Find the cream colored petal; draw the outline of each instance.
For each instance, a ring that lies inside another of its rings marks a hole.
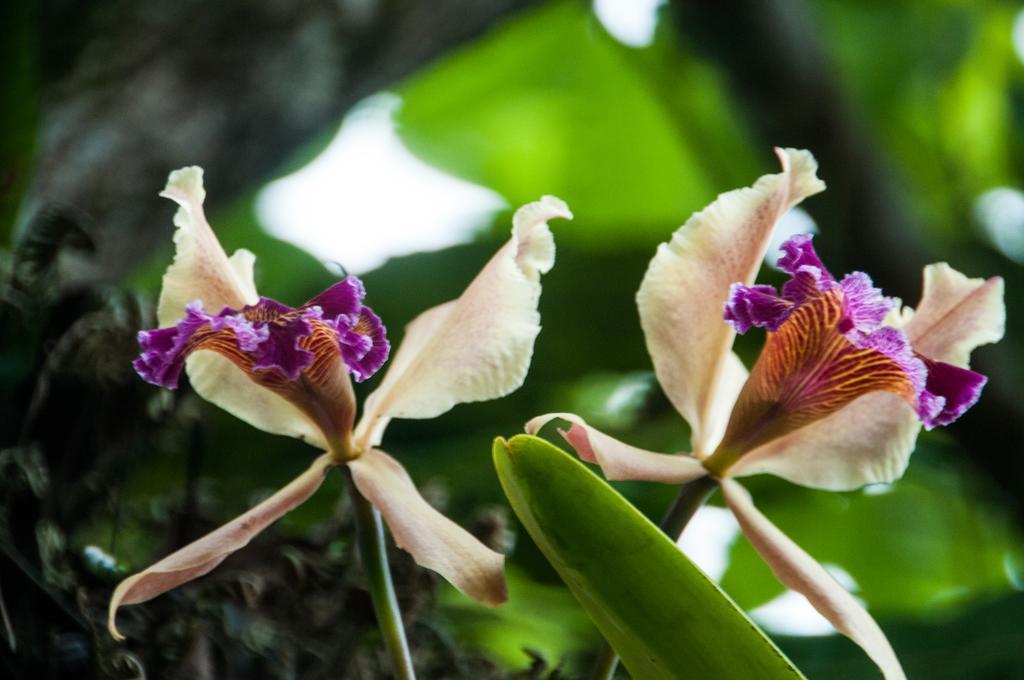
[[[259,296],[255,286],[254,277],[254,271],[255,255],[250,251],[246,249],[237,249],[229,258],[229,262],[235,274],[237,282],[245,300],[258,302]]]
[[[826,418],[766,444],[743,457],[729,473],[733,476],[772,473],[804,486],[833,490],[851,490],[870,483],[894,481],[903,475],[914,448],[921,424],[912,409],[895,395],[875,393],[863,396]],[[923,298],[916,312],[905,309],[891,313],[886,322],[904,328],[915,350],[928,357],[964,367],[968,365],[970,352],[979,345],[998,341],[1003,335],[1005,323],[1002,278],[970,279],[945,264],[933,264],[925,268]]]
[[[324,455],[316,459],[305,472],[270,497],[245,513],[196,541],[180,549],[141,572],[125,579],[116,588],[109,603],[108,618],[108,630],[115,639],[125,639],[116,628],[116,613],[120,606],[141,603],[206,574],[220,564],[227,556],[245,546],[255,536],[276,520],[308,499],[321,485],[326,470],[331,464],[330,456]]]
[[[183,316],[185,304],[200,299],[206,310],[217,314],[224,306],[238,308],[258,301],[251,277],[251,254],[239,253],[230,261],[206,220],[203,209],[205,194],[202,168],[191,166],[172,172],[161,196],[174,200],[180,206],[174,217],[175,230],[174,239],[176,250],[174,261],[164,275],[157,313],[160,327],[170,326]],[[241,275],[248,271],[248,281]]]
[[[391,418],[383,414],[382,400],[393,393],[393,385],[405,372],[435,335],[442,331],[446,318],[450,315],[456,304],[456,299],[429,309],[418,316],[406,326],[401,344],[391,359],[380,387],[369,396],[365,403],[364,416],[357,425],[354,436],[357,448],[361,450],[380,444],[384,430]]]
[[[429,311],[411,324],[394,363],[373,395],[359,429],[361,434],[379,432],[379,420],[392,417],[428,418],[440,415],[459,403],[494,399],[517,389],[525,379],[540,325],[537,307],[541,290],[540,275],[550,270],[554,260],[554,242],[546,220],[572,217],[566,205],[558,199],[546,195],[541,201],[519,208],[513,219],[512,238],[496,254],[456,301]]]
[[[750,373],[736,354],[729,350],[724,360],[719,377],[714,383],[709,398],[702,450],[707,453],[711,453],[721,441],[726,430],[731,413],[744,384]],[[694,442],[694,449],[701,451]]]
[[[608,480],[642,480],[673,484],[681,483],[705,476],[707,472],[698,460],[685,454],[664,454],[638,448],[619,441],[591,427],[581,417],[568,413],[552,413],[532,418],[525,426],[526,433],[535,434],[546,424],[556,418],[572,423],[568,431],[558,430],[575,449],[582,459],[599,465]]]
[[[327,450],[328,446],[321,431],[302,411],[282,397],[267,389],[256,384],[240,369],[227,358],[213,351],[201,350],[190,355],[186,361],[186,369],[191,385],[200,396],[256,428],[275,434],[295,437],[323,450]]]
[[[920,429],[920,421],[912,409],[899,397],[891,393],[877,392],[864,395],[827,417],[769,442],[745,455],[729,471],[729,475],[735,477],[764,473],[771,473],[803,486],[836,491],[852,490],[871,483],[890,482],[901,477],[907,466]]]
[[[924,270],[924,287],[921,302],[913,315],[906,324],[905,330],[915,350],[929,358],[953,364],[964,368],[968,367],[970,352],[980,345],[997,342],[1003,337],[1005,325],[1004,282],[1000,277],[971,279],[944,263],[928,265]]]
[[[202,169],[194,166],[172,172],[161,195],[174,201],[180,206],[174,218],[176,252],[174,261],[164,275],[157,315],[160,326],[172,325],[183,316],[185,304],[200,299],[208,312],[217,313],[225,306],[237,309],[258,302],[259,297],[254,284],[253,269],[255,257],[250,251],[241,248],[228,258],[206,220],[203,209],[205,194]],[[301,411],[281,397],[255,384],[229,360],[211,351],[198,351],[186,360],[186,369],[191,383],[199,395],[256,427],[272,433],[296,437],[320,448],[326,448],[322,433]]]
[[[504,556],[488,548],[466,531],[432,507],[424,500],[401,464],[382,451],[372,449],[348,464],[359,492],[377,508],[394,537],[397,546],[410,553],[417,563],[440,574],[466,595],[489,606],[501,605],[508,597],[504,577]]]
[[[751,188],[732,190],[692,217],[674,233],[670,242],[660,245],[637,294],[641,322],[657,376],[669,399],[693,428],[693,448],[700,458],[714,450],[716,433],[720,428],[713,415],[716,385],[721,378],[735,332],[723,321],[723,310],[732,282],[752,283],[761,265],[774,225],[795,203],[826,188],[816,176],[817,164],[810,152],[790,149],[776,149],[783,168],[780,174],[762,176]]]
[[[878,625],[866,610],[816,561],[759,512],[752,502],[749,493],[735,481],[725,479],[722,484],[723,494],[746,537],[783,584],[804,596],[838,630],[859,645],[882,671],[886,680],[901,680],[906,677],[891,645]]]

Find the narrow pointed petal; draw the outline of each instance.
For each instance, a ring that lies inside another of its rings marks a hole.
[[[723,495],[748,540],[767,563],[780,581],[789,588],[803,595],[838,630],[859,645],[882,671],[886,680],[903,680],[906,676],[889,642],[878,625],[866,610],[816,561],[758,511],[746,490],[736,482],[728,479],[722,482]]]
[[[924,287],[921,302],[904,328],[915,350],[927,358],[952,364],[961,368],[968,368],[970,352],[981,345],[997,342],[1003,337],[1005,326],[1004,281],[999,277],[984,279],[967,277],[944,262],[926,266],[924,273]]]
[[[174,200],[180,206],[174,217],[175,230],[174,239],[176,250],[174,261],[164,275],[157,313],[160,326],[170,326],[179,319],[187,303],[200,299],[207,310],[219,310],[224,307],[239,309],[247,304],[255,304],[258,299],[252,280],[252,254],[242,250],[229,259],[206,220],[203,208],[205,197],[202,168],[192,166],[172,172],[161,196]]]
[[[568,431],[558,430],[583,460],[600,465],[606,478],[610,480],[642,480],[673,484],[681,483],[706,476],[707,472],[697,459],[683,454],[663,454],[630,446],[607,435],[590,426],[580,417],[570,413],[552,413],[532,418],[525,426],[525,432],[535,434],[546,424],[552,420],[559,419],[570,422],[572,427]]]
[[[556,218],[571,219],[572,215],[563,201],[546,195],[541,201],[524,206],[514,215],[512,238],[501,248],[456,301],[430,310],[410,325],[395,360],[369,402],[361,432],[380,433],[379,421],[391,417],[428,418],[440,415],[459,403],[487,400],[503,396],[518,388],[524,381],[532,355],[534,341],[540,330],[540,318],[537,307],[541,290],[540,275],[547,272],[554,263],[554,241],[546,221]]]
[[[196,541],[180,549],[141,572],[125,579],[116,588],[109,603],[108,618],[108,630],[116,640],[124,639],[116,627],[116,613],[121,606],[144,602],[208,573],[222,562],[227,556],[245,546],[255,536],[276,520],[308,499],[321,485],[326,470],[331,464],[330,456],[325,455],[316,459],[305,472],[270,497],[245,513]]]
[[[348,463],[359,492],[377,508],[394,537],[397,546],[409,552],[418,564],[438,573],[469,597],[490,606],[498,606],[508,599],[503,573],[504,556],[486,547],[477,539],[432,507],[424,500],[401,464],[382,451],[372,449]]]
[[[733,283],[751,284],[761,264],[774,225],[791,208],[805,198],[823,190],[825,185],[816,176],[817,164],[809,152],[789,149],[778,149],[783,172],[761,177],[753,187],[727,192],[676,231],[670,242],[662,244],[651,262],[637,295],[641,322],[659,382],[678,411],[693,429],[693,447],[699,457],[711,452],[716,444],[708,421],[714,392],[736,332],[722,321],[722,311]]]

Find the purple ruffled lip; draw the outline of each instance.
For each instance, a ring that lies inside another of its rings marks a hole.
[[[347,369],[357,381],[365,380],[374,374],[386,360],[390,349],[385,329],[378,316],[361,302],[366,291],[358,278],[350,276],[296,309],[263,296],[258,303],[237,310],[225,308],[215,315],[205,312],[199,300],[186,306],[185,315],[175,326],[139,332],[141,353],[133,365],[141,377],[151,383],[172,389],[176,387],[186,359],[194,350],[208,349],[220,352],[257,377],[261,374],[276,375],[289,381],[296,381],[317,359],[317,355],[336,350]],[[330,337],[332,343],[316,342],[322,336]]]
[[[897,304],[895,300],[883,295],[866,274],[855,272],[838,281],[825,267],[815,252],[810,235],[796,235],[782,245],[783,255],[777,266],[791,277],[782,287],[781,294],[772,286],[733,284],[724,309],[724,319],[740,334],[756,327],[775,333],[798,308],[816,297],[837,290],[842,296],[844,309],[837,328],[854,347],[879,352],[900,367],[916,394],[915,410],[926,429],[953,422],[976,402],[986,381],[984,376],[972,371],[929,359],[916,353],[901,330],[883,325],[884,319]]]

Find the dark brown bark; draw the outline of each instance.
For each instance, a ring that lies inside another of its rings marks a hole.
[[[171,169],[191,163],[206,167],[212,207],[225,204],[277,170],[295,151],[330,129],[356,101],[389,85],[436,57],[483,32],[497,20],[530,3],[526,0],[346,0],[272,0],[256,3],[234,0],[212,3],[192,0],[183,2],[51,2],[40,11],[42,92],[40,140],[33,180],[23,205],[26,216],[63,214],[86,226],[97,246],[94,259],[62,274],[78,283],[116,280],[170,234],[169,207],[154,199]]]

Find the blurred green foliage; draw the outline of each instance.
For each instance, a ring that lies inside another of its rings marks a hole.
[[[665,238],[666,225],[672,225],[725,187],[713,173],[719,163],[706,164],[706,141],[689,133],[697,128],[714,127],[718,136],[737,139],[727,146],[731,168],[752,169],[753,149],[740,143],[740,128],[716,81],[706,78],[698,66],[672,75],[672,89],[690,94],[665,102],[656,69],[641,68],[643,56],[611,40],[585,5],[577,2],[557,2],[509,21],[487,37],[428,68],[397,89],[403,101],[398,117],[400,135],[414,152],[447,171],[498,191],[516,206],[549,192],[569,202],[577,219],[558,228],[561,242],[603,249],[652,245]],[[660,68],[680,57],[669,44],[652,56]]]
[[[0,109],[0,244],[8,244],[14,232],[14,223],[21,196],[28,184],[35,145],[36,119],[38,115],[36,45],[35,36],[30,28],[35,17],[35,5],[27,0],[12,0],[0,6],[0,62],[3,66],[2,85],[4,92],[4,102]]]

